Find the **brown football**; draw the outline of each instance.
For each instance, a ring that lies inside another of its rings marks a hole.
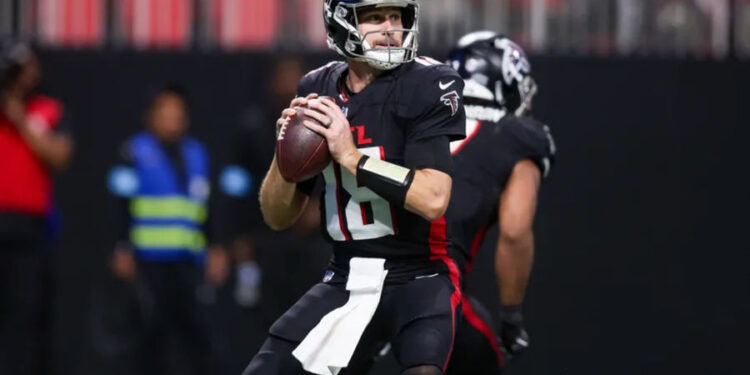
[[[290,182],[299,182],[307,180],[318,174],[330,163],[331,159],[326,139],[322,136],[304,126],[303,121],[308,120],[319,123],[313,118],[305,115],[302,108],[298,108],[296,114],[291,116],[288,122],[282,126],[277,137],[276,151],[278,167],[284,179]]]

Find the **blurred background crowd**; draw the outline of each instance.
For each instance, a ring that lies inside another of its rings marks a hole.
[[[42,158],[39,147],[30,147],[52,177],[43,209],[30,214],[32,246],[40,256],[19,269],[3,257],[0,314],[8,314],[11,300],[29,295],[13,283],[33,281],[41,299],[30,305],[38,341],[29,343],[42,354],[28,367],[45,374],[239,373],[260,345],[270,324],[321,276],[330,252],[320,235],[318,210],[314,204],[293,229],[276,234],[262,224],[256,194],[273,152],[273,122],[295,93],[297,82],[304,73],[338,56],[327,50],[319,0],[0,0],[0,38],[22,41],[35,49],[23,63],[32,78],[28,93],[49,99],[41,110],[49,128],[49,139],[56,139],[59,159]],[[526,306],[533,343],[530,351],[507,371],[511,374],[741,374],[744,366],[742,346],[748,312],[745,232],[746,185],[733,179],[745,166],[744,144],[750,119],[750,0],[421,0],[420,52],[442,60],[461,34],[484,28],[508,34],[528,51],[540,90],[534,114],[552,127],[560,150],[559,165],[541,195],[537,226],[539,252]],[[173,161],[180,150],[173,145],[195,140],[198,162],[178,168],[173,191],[160,191],[163,201],[145,203],[132,193],[133,166],[149,146],[133,146],[145,135],[154,137]],[[18,245],[18,216],[0,202],[0,254]],[[173,259],[193,266],[152,267],[148,246],[168,243],[188,252]],[[495,306],[490,254],[477,261],[476,283],[488,286],[478,297]],[[13,181],[9,165],[19,165],[7,149],[0,149],[0,181]],[[182,227],[159,233],[153,222],[167,218]],[[0,138],[12,125],[23,135],[23,126],[0,123]],[[15,144],[34,142],[33,134],[14,138]],[[1,331],[4,339],[25,331]]]
[[[421,44],[431,48],[448,48],[444,44],[470,31],[484,29],[499,31],[522,43],[531,53],[620,55],[690,56],[721,59],[733,52],[738,56],[750,57],[750,0],[433,0],[422,7]],[[288,48],[308,50],[324,49],[326,45],[319,5],[315,0],[88,0],[71,1],[49,0],[0,0],[0,34],[15,34],[53,48],[73,48],[196,49],[207,51],[219,49],[231,51]]]

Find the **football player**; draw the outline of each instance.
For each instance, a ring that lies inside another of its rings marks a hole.
[[[448,374],[497,374],[504,366],[504,357],[516,355],[529,346],[529,338],[524,326],[521,308],[532,265],[534,246],[532,227],[540,184],[549,171],[555,154],[555,147],[548,127],[531,117],[530,110],[537,87],[530,74],[530,65],[522,49],[510,39],[489,31],[466,34],[450,53],[449,62],[465,80],[466,139],[450,143],[454,166],[453,190],[447,216],[451,228],[458,262],[465,277],[471,270],[473,261],[488,229],[494,225],[499,225],[499,237],[496,244],[495,267],[501,310],[495,322],[486,309],[464,291],[453,356]]]
[[[450,199],[451,183],[450,142],[464,138],[465,118],[462,104],[463,80],[452,68],[429,58],[417,56],[418,7],[417,0],[326,0],[323,8],[329,46],[347,61],[332,62],[307,74],[299,83],[298,95],[276,121],[281,135],[297,107],[306,107],[305,114],[312,118],[303,125],[325,137],[333,161],[315,179],[295,184],[282,179],[275,157],[260,189],[261,208],[267,225],[280,231],[293,225],[308,200],[312,185],[319,180],[323,185],[321,209],[323,233],[332,244],[334,254],[323,281],[313,287],[270,328],[267,340],[245,370],[245,374],[291,374],[306,371],[319,374],[362,374],[383,342],[390,342],[403,374],[443,374],[453,345],[455,315],[460,299],[458,268],[449,255],[448,229],[444,215]]]

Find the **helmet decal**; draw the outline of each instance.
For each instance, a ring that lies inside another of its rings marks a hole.
[[[536,84],[531,76],[531,66],[522,48],[510,39],[491,31],[478,31],[467,34],[461,38],[450,54],[450,63],[467,82],[473,82],[472,86],[467,83],[466,88],[471,87],[470,92],[464,92],[466,98],[482,101],[488,101],[518,115],[522,115],[530,110],[532,100],[537,90]],[[487,90],[477,90],[478,86],[483,86]]]

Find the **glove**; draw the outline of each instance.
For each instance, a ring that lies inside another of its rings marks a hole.
[[[501,310],[500,317],[499,333],[501,345],[501,349],[506,356],[511,357],[519,354],[529,346],[529,337],[527,332],[524,327],[523,318],[520,305],[515,305],[511,306],[503,306]]]

